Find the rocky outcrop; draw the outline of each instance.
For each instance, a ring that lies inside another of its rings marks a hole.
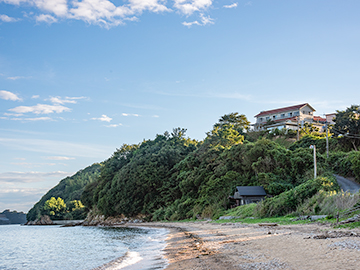
[[[24,224],[27,225],[54,225],[53,221],[52,221],[48,215],[44,215],[43,217],[42,215],[40,219],[36,219],[35,221],[28,221],[28,222]]]
[[[88,215],[87,217],[82,224],[84,226],[110,226],[123,225],[127,223],[141,223],[145,217],[146,216],[139,216],[131,218],[128,218],[123,215],[121,215],[114,217],[109,217],[105,218],[105,216],[100,214],[97,214],[91,211]]]

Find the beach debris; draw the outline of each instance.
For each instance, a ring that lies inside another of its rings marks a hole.
[[[322,234],[316,235],[315,235],[311,238],[316,239],[324,239],[333,238],[350,237],[360,237],[360,235],[354,232],[348,231],[329,231]],[[310,239],[310,237],[306,238],[303,239]]]
[[[356,215],[343,221],[339,222],[339,224],[344,224],[351,223],[355,222],[360,221],[360,214]]]
[[[344,241],[341,241],[333,243],[328,246],[331,248],[339,248],[341,250],[348,249],[352,249],[359,250],[360,252],[360,241],[348,240]]]
[[[262,226],[278,226],[278,224],[276,223],[260,223],[257,225]]]

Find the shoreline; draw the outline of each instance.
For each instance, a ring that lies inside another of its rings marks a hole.
[[[226,223],[219,224],[200,221],[199,222],[173,223],[169,222],[163,223],[159,222],[121,225],[128,227],[142,227],[165,228],[169,230],[168,236],[166,240],[167,244],[164,250],[164,256],[168,261],[168,266],[164,269],[169,270],[193,269],[206,270],[210,269],[214,270],[251,269],[324,269],[358,269],[360,264],[360,229],[334,229],[328,224],[315,223],[291,225],[267,226],[260,226],[256,224]]]

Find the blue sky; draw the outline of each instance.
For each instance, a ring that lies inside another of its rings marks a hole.
[[[302,0],[223,1],[205,0],[73,0],[0,0],[0,211],[7,209],[27,212],[41,196],[62,179],[91,164],[105,160],[123,143],[134,144],[179,127],[187,128],[187,135],[191,138],[201,140],[222,115],[233,112],[244,114],[253,122],[253,116],[261,111],[308,102],[315,108],[318,115],[344,109],[352,104],[359,104],[360,96],[360,30],[360,1]]]

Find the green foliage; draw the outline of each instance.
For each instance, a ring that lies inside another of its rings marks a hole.
[[[288,214],[296,210],[298,206],[308,199],[315,195],[319,190],[328,191],[334,191],[339,189],[334,178],[330,176],[328,177],[318,177],[318,178],[309,180],[304,183],[299,185],[292,189],[282,193],[275,197],[269,198],[263,201],[258,204],[255,211],[256,215],[262,217],[283,216]]]
[[[332,152],[330,153],[328,163],[335,172],[342,175],[355,177],[358,182],[360,182],[360,152],[358,151],[344,152],[337,151],[339,152]]]
[[[159,208],[163,207],[179,198],[180,193],[176,190],[178,183],[176,177],[172,177],[174,170],[174,166],[196,148],[196,142],[185,138],[185,129],[178,128],[173,130],[171,137],[167,131],[164,135],[157,135],[155,140],[144,141],[140,146],[133,147],[124,153],[123,149],[118,150],[109,160],[105,162],[97,186],[91,186],[86,189],[85,193],[87,198],[86,203],[91,203],[96,206],[104,215],[109,216],[120,214],[128,216],[133,216],[139,214],[149,215]]]
[[[48,191],[29,211],[27,215],[27,220],[35,220],[41,216],[41,211],[46,201],[53,197],[59,197],[63,198],[65,203],[75,200],[80,200],[82,194],[84,190],[86,185],[95,181],[100,174],[100,170],[101,164],[96,163],[84,169],[79,171],[74,175],[66,178],[60,181],[58,185]]]
[[[304,135],[300,140],[295,142],[292,146],[289,147],[290,150],[295,150],[299,148],[308,148],[312,145],[316,145],[317,152],[320,153],[326,153],[326,139],[325,135],[317,136],[316,136],[312,134],[307,134],[309,135]],[[335,139],[331,137],[329,137],[329,149],[330,151],[336,148],[337,146],[338,141]]]
[[[360,105],[352,105],[344,111],[337,111],[336,116],[334,120],[335,124],[332,129],[335,135],[345,135],[339,139],[339,143],[343,144],[344,149],[349,149],[353,148],[356,152],[360,145]]]
[[[51,219],[63,219],[64,216],[67,208],[65,203],[63,199],[59,197],[56,199],[55,197],[51,197],[49,200],[45,201],[43,208],[41,210],[41,214],[43,215],[47,215],[51,217]]]

